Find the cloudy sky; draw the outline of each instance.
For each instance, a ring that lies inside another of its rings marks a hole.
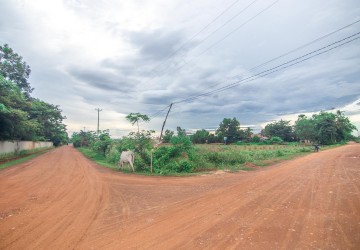
[[[142,128],[160,131],[169,105],[174,102],[165,128],[176,130],[176,125],[188,129],[216,128],[223,119],[236,117],[243,126],[251,126],[257,132],[268,122],[281,119],[296,120],[298,113],[310,114],[322,110],[341,109],[360,129],[360,35],[360,5],[358,0],[231,0],[64,0],[0,0],[0,44],[7,44],[23,57],[32,69],[30,83],[34,89],[33,96],[53,104],[59,105],[65,115],[69,133],[82,130],[96,130],[97,122],[96,108],[100,108],[100,129],[109,129],[114,137],[122,136],[135,129],[125,119],[126,114],[138,112],[149,115],[152,119],[150,123],[141,124]]]

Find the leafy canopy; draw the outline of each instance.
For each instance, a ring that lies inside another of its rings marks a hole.
[[[138,133],[140,132],[139,125],[139,121],[148,122],[150,121],[150,118],[146,115],[138,113],[130,113],[130,114],[126,116],[126,118],[133,126],[136,122],[138,129]]]
[[[26,63],[22,61],[22,57],[17,54],[6,44],[0,47],[0,136],[0,140],[27,140],[40,141],[38,140],[52,141],[55,146],[67,142],[68,138],[66,131],[66,127],[62,121],[67,118],[62,115],[61,111],[58,106],[47,103],[38,99],[32,98],[30,95],[32,88],[27,80],[30,73],[30,68]]]

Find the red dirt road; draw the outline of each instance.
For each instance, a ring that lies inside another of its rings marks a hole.
[[[100,167],[92,163],[71,147],[67,146],[56,149],[25,163],[0,171],[0,249],[203,249],[360,249],[360,144],[353,144],[313,154],[256,171],[233,173],[223,173],[203,176],[185,177],[152,177],[125,174]]]

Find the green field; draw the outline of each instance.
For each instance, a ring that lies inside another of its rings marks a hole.
[[[153,151],[153,174],[168,175],[190,174],[207,172],[219,170],[235,171],[244,170],[249,171],[273,164],[280,161],[287,160],[300,156],[308,154],[313,152],[313,147],[310,145],[304,145],[297,143],[285,145],[234,145],[212,144],[201,144],[193,145],[191,149],[181,154],[181,156],[171,157],[171,150],[164,150],[173,146],[170,145],[164,145],[158,149]],[[111,160],[105,156],[95,152],[89,148],[78,148],[82,153],[99,164],[108,168],[117,169],[113,159]],[[142,160],[139,154],[135,154],[135,165],[138,173],[146,174],[150,174],[150,161]],[[151,152],[147,151],[148,160]],[[126,173],[129,170],[125,169]]]
[[[228,170],[251,170],[257,167],[266,166],[279,161],[289,159],[312,152],[312,146],[307,146],[298,144],[284,145],[231,145],[209,144],[195,145],[196,154],[199,159],[195,159],[197,164],[196,171],[217,170],[217,169]]]

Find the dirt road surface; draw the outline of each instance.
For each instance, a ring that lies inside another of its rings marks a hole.
[[[360,144],[353,144],[317,153],[255,171],[234,173],[225,173],[188,177],[153,177],[122,173],[100,167],[85,158],[76,150],[69,146],[58,148],[32,160],[0,171],[0,249],[360,249]]]

